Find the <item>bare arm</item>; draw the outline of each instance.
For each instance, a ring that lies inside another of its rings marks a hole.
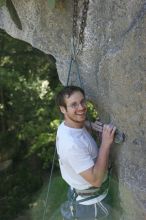
[[[104,178],[106,172],[108,168],[108,164],[110,148],[112,143],[113,143],[114,136],[116,128],[111,125],[104,125],[103,128],[102,136],[102,140],[101,145],[99,150],[99,154],[94,166],[87,170],[79,174],[93,186],[100,187]]]

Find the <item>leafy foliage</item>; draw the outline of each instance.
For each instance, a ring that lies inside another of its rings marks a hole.
[[[0,162],[9,159],[13,159],[13,166],[6,171],[8,172],[0,172],[0,219],[12,220],[20,212],[26,208],[29,208],[28,205],[31,201],[32,194],[41,187],[43,182],[42,177],[42,168],[50,168],[54,151],[55,143],[55,135],[57,126],[59,122],[59,116],[55,104],[55,94],[61,86],[59,82],[55,65],[55,60],[51,57],[33,48],[28,44],[14,39],[8,36],[5,32],[1,31],[0,34]]]
[[[28,165],[27,167],[23,160],[22,164],[17,165],[17,170],[13,170],[9,171],[9,175],[6,176],[6,174],[1,174],[0,179],[1,180],[0,185],[0,208],[1,206],[0,213],[0,218],[1,220],[8,219],[6,220],[11,220],[16,216],[18,212],[22,212],[23,209],[28,208],[28,205],[31,201],[31,197],[36,190],[37,190],[41,187],[42,183],[42,178],[40,174],[40,169],[37,173],[32,170]]]
[[[46,210],[44,210],[44,203],[47,201],[43,199],[46,198],[47,193],[48,189],[48,182],[45,183],[42,188],[33,198],[30,211],[32,218],[30,219],[34,220],[38,220],[42,219],[42,214],[43,216],[44,211],[46,211],[45,219],[52,220],[62,220],[61,214],[60,211],[60,204],[61,204],[65,201],[67,196],[66,194],[68,186],[67,185],[63,180],[60,175],[59,173],[55,173],[53,176],[50,190],[47,203]],[[27,220],[27,217],[26,218]]]
[[[87,102],[88,116],[89,120],[93,121],[97,119],[99,117],[98,112],[93,103],[93,101],[92,103],[89,99]]]
[[[6,4],[6,0],[0,0],[0,7],[1,7]]]
[[[0,94],[0,117],[1,123],[0,128],[1,132],[0,139],[3,143],[0,148],[4,147],[5,149],[4,139],[6,139],[11,135],[14,137],[8,145],[13,146],[17,153],[20,151],[25,152],[25,157],[35,153],[41,158],[44,163],[44,167],[48,167],[51,162],[54,148],[56,128],[59,122],[59,118],[55,104],[55,94],[59,87],[60,87],[54,60],[46,55],[42,55],[42,53],[21,41],[18,45],[15,40],[10,40],[6,34],[5,39],[1,37],[1,46],[3,42],[3,50],[1,51],[0,70]]]
[[[12,220],[19,212],[28,207],[31,202],[31,198],[33,193],[40,188],[43,182],[42,177],[42,168],[50,168],[52,162],[55,145],[56,130],[60,119],[55,103],[55,94],[62,87],[59,82],[55,65],[55,60],[51,57],[42,53],[36,49],[32,48],[29,44],[10,38],[5,32],[1,31],[0,34],[0,153],[1,157],[0,160],[11,159],[13,160],[13,167],[5,173],[0,173],[0,219]],[[50,205],[48,206],[49,218],[57,219],[55,213],[53,217],[50,210],[54,211],[65,196],[64,191],[65,187],[66,187],[62,181],[57,179],[55,183],[56,186],[50,198]],[[91,102],[89,102],[88,105],[89,112],[94,112],[94,114],[89,113],[92,118],[96,118],[96,112]],[[38,166],[32,158],[35,157],[37,162],[40,162]],[[63,193],[63,197],[58,198],[60,191]],[[58,167],[57,158],[56,159],[55,167]],[[44,207],[44,199],[43,201],[42,208]]]

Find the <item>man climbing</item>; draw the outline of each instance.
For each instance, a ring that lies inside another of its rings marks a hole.
[[[57,152],[59,157],[59,161],[62,178],[65,180],[70,187],[70,190],[68,194],[68,201],[63,204],[61,208],[62,215],[65,220],[75,219],[90,220],[103,218],[108,220],[109,218],[110,207],[107,202],[108,194],[108,164],[110,149],[113,142],[115,132],[116,128],[112,124],[101,126],[100,121],[97,126],[100,131],[102,128],[102,137],[99,149],[95,141],[85,127],[86,115],[87,110],[85,96],[84,91],[80,87],[72,86],[65,86],[59,93],[56,100],[59,107],[64,116],[64,120],[58,128],[56,140]]]

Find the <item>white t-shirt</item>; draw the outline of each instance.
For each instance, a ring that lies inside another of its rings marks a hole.
[[[59,161],[62,178],[73,188],[81,190],[86,189],[92,186],[92,185],[83,178],[80,174],[82,172],[94,166],[96,159],[98,155],[98,147],[96,143],[85,127],[81,128],[71,128],[67,126],[66,126],[63,121],[58,128],[57,134],[56,141],[57,152],[59,157]],[[86,205],[88,204],[92,204],[98,201],[95,197],[91,202],[87,202],[81,203]],[[100,202],[101,201],[106,195],[105,194],[105,196],[101,196]],[[83,198],[79,196],[78,196],[77,200]]]
[[[94,140],[85,128],[77,129],[79,128],[71,128],[67,126],[66,126],[63,121],[59,127],[57,133],[56,143],[57,147],[57,153],[58,153],[61,172],[63,178],[71,187],[82,190],[91,187],[91,184],[86,181],[86,180],[78,174],[94,166],[94,164],[98,154],[98,148]]]

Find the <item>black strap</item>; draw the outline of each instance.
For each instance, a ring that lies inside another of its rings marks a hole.
[[[101,195],[105,193],[104,192],[109,189],[109,181],[111,170],[111,166],[108,171],[108,175],[107,178],[102,184],[100,188],[97,188],[98,191],[94,193],[91,193],[91,196],[88,197],[77,201],[76,199],[79,194],[77,193],[75,189],[73,189],[73,192],[71,200],[77,204],[90,200],[96,198]],[[96,187],[92,187],[90,188],[89,189],[95,188],[96,190]]]

